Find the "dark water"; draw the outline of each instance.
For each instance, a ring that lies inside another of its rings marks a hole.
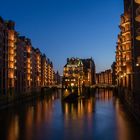
[[[82,99],[77,101],[73,103],[67,103],[61,102],[61,92],[55,92],[46,97],[42,99],[21,105],[13,109],[4,110],[0,112],[0,140],[6,140],[4,139],[11,140],[59,140],[57,139],[64,140],[140,140],[140,127],[130,115],[124,110],[126,110],[120,102],[118,98],[114,97],[112,91],[104,90],[100,90],[95,93],[91,93],[86,99]]]

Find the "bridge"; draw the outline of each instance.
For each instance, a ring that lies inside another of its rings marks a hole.
[[[117,86],[116,85],[108,84],[94,84],[96,85],[92,85],[91,88],[116,88]]]
[[[108,84],[96,84],[88,87],[92,89],[95,88],[104,88],[113,89],[117,87],[116,85]],[[58,85],[54,85],[46,86],[42,87],[43,90],[55,88],[58,89],[62,89],[62,84]]]
[[[59,85],[52,85],[40,87],[43,89],[49,89],[53,88],[62,89],[62,85],[61,84]]]

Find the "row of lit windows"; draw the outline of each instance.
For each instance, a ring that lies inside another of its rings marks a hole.
[[[71,81],[75,82],[77,80],[73,79],[65,79],[65,81]]]

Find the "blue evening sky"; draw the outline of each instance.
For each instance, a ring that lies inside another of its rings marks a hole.
[[[5,0],[1,0],[0,9],[0,15],[5,19],[11,19],[16,22],[16,30],[21,34],[19,35],[24,35],[32,40],[33,47],[38,47],[44,53],[53,61],[55,70],[59,70],[62,73],[63,66],[65,65],[67,57],[74,57],[87,58],[91,57],[94,59],[96,66],[96,71],[98,72],[106,69],[110,67],[112,63],[115,59],[115,50],[117,38],[117,34],[120,32],[118,27],[120,20],[120,16],[123,10],[123,0]]]

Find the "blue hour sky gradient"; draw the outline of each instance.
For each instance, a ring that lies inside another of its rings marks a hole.
[[[21,34],[19,35],[24,35],[32,40],[32,46],[37,47],[49,57],[53,62],[55,70],[59,70],[62,75],[62,69],[66,62],[66,58],[74,56],[74,57],[87,58],[91,57],[94,59],[96,66],[96,71],[98,72],[106,69],[110,67],[112,63],[115,59],[115,50],[117,38],[117,34],[120,32],[118,26],[120,22],[120,16],[123,11],[123,0],[22,0],[1,0],[0,5],[0,15],[5,19],[11,19],[16,22],[16,30]]]

